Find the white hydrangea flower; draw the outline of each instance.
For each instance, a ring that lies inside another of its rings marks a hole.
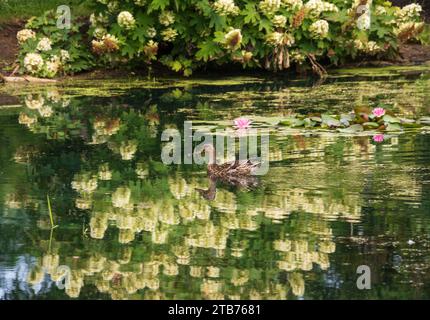
[[[318,17],[321,13],[326,12],[338,12],[339,10],[336,5],[335,5],[331,3],[320,0],[310,0],[305,4],[305,8],[307,8],[312,16]]]
[[[108,11],[112,13],[113,13],[118,10],[119,6],[119,2],[115,1],[110,1],[112,2],[108,2],[107,7],[108,7]]]
[[[171,28],[167,28],[167,29],[161,32],[161,34],[163,38],[163,40],[167,42],[171,42],[175,40],[178,34],[178,33],[175,29]]]
[[[290,8],[294,10],[298,10],[302,8],[303,6],[303,1],[301,0],[282,0],[282,4],[286,7]]]
[[[107,30],[106,29],[101,27],[98,27],[94,29],[93,36],[97,39],[101,39],[107,34]]]
[[[422,7],[418,4],[415,3],[407,5],[400,10],[397,14],[400,18],[405,19],[413,19],[419,17],[422,11]]]
[[[285,27],[285,26],[287,22],[287,18],[285,16],[281,15],[275,15],[272,20],[273,25],[277,27]]]
[[[386,8],[383,6],[377,5],[375,8],[375,14],[379,16],[384,15],[388,14],[387,13]]]
[[[234,50],[240,47],[242,41],[242,37],[241,30],[239,29],[231,29],[224,37],[224,43],[229,49]]]
[[[70,59],[70,55],[68,51],[66,50],[61,50],[60,53],[60,58],[62,62],[65,62],[69,60]]]
[[[25,42],[29,39],[32,39],[36,37],[36,33],[30,29],[22,29],[24,30],[20,30],[17,34],[17,39],[19,43],[19,44],[23,44]]]
[[[27,53],[24,59],[24,66],[25,68],[28,72],[33,74],[38,72],[43,68],[44,62],[44,61],[41,55],[37,53]]]
[[[260,10],[266,14],[272,14],[276,12],[280,9],[281,5],[281,0],[262,0],[261,2],[260,0],[259,6]]]
[[[280,32],[272,32],[266,36],[266,43],[267,43],[272,46],[277,46],[282,45],[291,46],[294,44],[295,40],[293,36],[289,34]]]
[[[149,38],[154,38],[157,34],[157,30],[153,27],[151,27],[147,29],[146,34]]]
[[[168,26],[174,23],[175,21],[175,17],[173,13],[174,12],[168,11],[163,11],[159,16],[159,22],[164,26]]]
[[[46,37],[45,37],[41,39],[37,45],[37,50],[40,51],[48,51],[52,49],[51,44],[52,46],[52,43],[50,39]]]
[[[126,30],[132,30],[135,26],[135,19],[131,13],[127,11],[123,11],[121,12],[120,12],[117,18],[117,21],[120,27]]]
[[[240,8],[235,5],[234,0],[218,0],[214,2],[213,7],[216,13],[217,13],[222,16],[231,15],[236,15],[239,13],[239,9]]]
[[[309,30],[310,32],[314,38],[324,38],[327,36],[329,29],[329,25],[327,21],[325,20],[319,20],[311,24]]]
[[[101,13],[100,13],[96,16],[94,13],[90,15],[90,22],[93,27],[98,26],[96,25],[101,24],[103,25],[108,23],[109,22],[109,18]]]
[[[144,6],[146,4],[146,0],[134,0],[134,3],[138,6]]]

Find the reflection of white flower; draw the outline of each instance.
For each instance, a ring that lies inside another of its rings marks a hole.
[[[24,66],[27,71],[31,73],[36,73],[42,69],[44,63],[43,59],[41,55],[36,53],[29,53],[25,56],[24,61]]]
[[[129,203],[130,203],[131,191],[129,188],[125,187],[120,187],[116,189],[116,190],[112,195],[112,203],[114,207],[120,208],[124,208],[128,207]]]
[[[52,46],[52,43],[50,39],[46,37],[45,37],[41,39],[37,45],[37,50],[40,51],[48,51],[52,49],[51,44]]]
[[[20,30],[17,34],[17,39],[20,45],[21,44],[25,42],[29,39],[35,38],[36,36],[35,32],[30,29],[22,29],[24,30]]]
[[[135,141],[125,141],[127,142],[122,142],[120,148],[120,153],[123,160],[132,160],[137,150],[137,142]]]
[[[310,32],[314,38],[324,38],[327,36],[329,29],[329,25],[327,21],[323,20],[319,20],[311,24],[309,30]]]
[[[48,106],[49,105],[45,105],[37,110],[39,111],[39,112],[41,116],[45,118],[50,117],[53,113],[52,107]]]
[[[120,26],[121,27],[127,30],[130,30],[134,28],[135,26],[135,20],[133,16],[130,12],[126,11],[122,11],[119,15],[118,14],[117,21]]]
[[[25,104],[28,108],[33,110],[41,108],[44,104],[44,99],[42,96],[38,96],[34,97],[32,95],[28,95],[25,99]]]

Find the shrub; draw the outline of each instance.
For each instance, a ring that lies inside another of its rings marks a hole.
[[[80,41],[76,27],[67,33],[51,30],[39,32],[41,27],[45,27],[39,18],[29,24],[37,36],[26,41],[21,51],[21,58],[28,54],[39,54],[46,62],[52,52],[38,49],[36,43],[46,36],[52,41],[53,51],[67,47],[69,51],[77,45],[76,55],[71,54],[71,62],[64,65],[63,71],[78,71],[90,67],[90,62],[80,66],[77,60],[92,61],[85,49],[91,52],[99,65],[112,65],[116,63],[134,63],[147,64],[157,61],[184,75],[190,75],[193,70],[209,63],[220,65],[238,63],[247,68],[263,68],[276,71],[288,69],[293,65],[300,69],[312,68],[313,72],[322,73],[321,61],[336,64],[360,57],[387,58],[396,57],[400,43],[416,37],[423,31],[424,25],[420,17],[422,9],[419,5],[413,4],[401,8],[392,6],[390,2],[379,0],[309,0],[305,3],[301,0],[122,0],[91,0],[94,11],[90,18],[89,36],[91,40],[90,48],[79,47]],[[40,68],[23,63],[27,71],[43,76],[51,76],[47,66]],[[31,56],[31,61],[37,64],[39,57]]]

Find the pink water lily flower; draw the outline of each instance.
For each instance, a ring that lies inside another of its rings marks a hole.
[[[380,117],[384,116],[386,112],[384,108],[378,107],[379,108],[374,108],[372,112],[375,117]]]
[[[234,124],[237,129],[245,129],[249,128],[252,122],[251,120],[247,118],[242,117],[234,120]]]
[[[383,142],[384,140],[384,134],[378,134],[374,136],[373,137],[373,141],[379,143]]]

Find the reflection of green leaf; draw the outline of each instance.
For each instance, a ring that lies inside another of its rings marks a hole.
[[[355,125],[351,125],[350,127],[338,129],[339,132],[344,133],[355,133],[362,132],[364,129],[362,125],[358,124],[353,124]]]
[[[419,119],[419,123],[422,124],[426,125],[430,125],[430,117],[423,117]]]

